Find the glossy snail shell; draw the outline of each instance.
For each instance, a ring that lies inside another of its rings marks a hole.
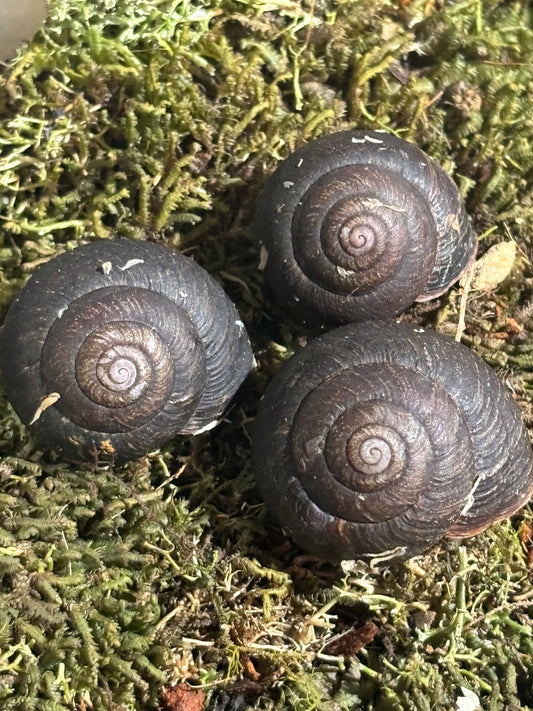
[[[266,390],[255,424],[253,457],[258,489],[283,529],[303,548],[329,561],[366,556],[383,556],[387,559],[411,557],[423,551],[443,537],[468,537],[518,510],[528,499],[532,489],[533,453],[516,403],[494,372],[474,352],[442,335],[398,323],[367,322],[340,327],[309,343],[283,366]]]
[[[302,147],[281,163],[267,184],[260,198],[255,223],[256,238],[264,253],[266,281],[281,301],[301,319],[340,323],[376,318],[390,318],[407,308],[413,301],[430,299],[442,293],[455,281],[474,258],[476,239],[457,188],[449,176],[419,148],[392,135],[377,131],[345,131],[320,138]]]
[[[214,424],[252,366],[253,358],[246,331],[235,308],[216,281],[190,259],[169,248],[152,243],[123,240],[90,243],[56,257],[38,269],[11,305],[0,333],[0,365],[6,393],[18,415],[46,445],[61,452],[67,458],[78,460],[94,458],[99,453],[113,454],[120,459],[131,459],[156,448],[178,433],[195,433]]]

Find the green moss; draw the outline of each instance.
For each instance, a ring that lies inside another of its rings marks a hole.
[[[197,439],[181,438],[160,452],[120,469],[105,467],[82,470],[55,461],[34,442],[3,400],[0,408],[0,709],[156,709],[162,685],[181,679],[206,687],[206,708],[303,709],[453,709],[463,686],[474,691],[485,709],[532,708],[532,592],[528,559],[519,540],[528,541],[529,513],[465,543],[447,543],[415,561],[376,571],[359,562],[346,571],[302,555],[272,524],[255,492],[250,465],[250,429],[260,395],[275,370],[306,337],[264,293],[250,230],[256,197],[274,165],[304,140],[349,126],[385,128],[416,142],[436,157],[459,182],[478,232],[492,231],[487,244],[512,236],[524,256],[499,291],[469,300],[465,340],[491,363],[502,367],[529,422],[533,421],[531,386],[532,275],[529,260],[533,222],[533,35],[529,2],[412,0],[276,1],[95,0],[90,3],[52,0],[47,25],[0,75],[0,306],[3,311],[37,264],[83,240],[121,237],[158,239],[184,250],[217,277],[235,301],[250,331],[259,367],[218,429]],[[458,290],[433,305],[412,308],[408,317],[452,332],[457,322]],[[376,636],[354,653],[331,653],[332,640],[373,622]]]

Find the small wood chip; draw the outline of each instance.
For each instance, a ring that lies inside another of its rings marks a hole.
[[[44,398],[38,407],[32,419],[29,424],[31,425],[38,421],[44,411],[57,402],[61,397],[59,393],[53,392]]]

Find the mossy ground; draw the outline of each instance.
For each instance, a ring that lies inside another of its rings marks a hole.
[[[416,560],[376,570],[361,562],[344,569],[317,561],[296,549],[273,524],[255,492],[250,464],[250,430],[260,394],[281,362],[308,337],[265,295],[250,231],[256,196],[278,160],[308,139],[345,127],[382,127],[417,143],[443,164],[460,185],[484,248],[498,241],[516,239],[520,255],[509,278],[496,291],[469,296],[464,340],[497,367],[514,392],[528,424],[533,423],[532,367],[533,95],[533,21],[528,2],[496,0],[341,0],[240,0],[52,0],[47,25],[0,75],[0,308],[2,312],[39,263],[83,240],[123,237],[159,240],[188,253],[218,279],[236,303],[251,335],[259,368],[240,393],[220,428],[196,438],[179,438],[159,452],[124,467],[74,468],[42,451],[2,399],[0,431],[0,710],[121,710],[167,708],[184,710],[293,709],[453,710],[475,692],[483,709],[533,709],[533,649],[532,518],[529,510],[469,541],[444,543]],[[454,333],[458,319],[459,289],[436,302],[412,308],[405,317]],[[184,681],[187,686],[161,702],[162,689]]]

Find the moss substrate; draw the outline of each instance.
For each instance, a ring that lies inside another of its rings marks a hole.
[[[530,3],[493,0],[343,0],[274,1],[52,0],[46,25],[0,74],[0,308],[3,312],[37,264],[81,241],[122,237],[162,241],[190,255],[218,279],[238,306],[253,341],[258,367],[217,429],[196,438],[178,438],[162,450],[121,468],[102,464],[80,469],[62,462],[33,440],[2,398],[0,429],[0,709],[10,711],[170,709],[421,710],[482,709],[533,709],[533,650],[532,517],[529,509],[469,541],[446,542],[414,561],[375,569],[360,561],[344,567],[329,565],[302,553],[278,531],[256,494],[250,464],[250,432],[259,397],[281,362],[312,335],[290,321],[264,290],[250,228],[257,196],[276,163],[304,141],[345,127],[384,128],[418,144],[439,161],[458,182],[484,249],[500,241],[515,239],[520,252],[511,274],[496,290],[469,295],[464,340],[496,367],[513,391],[528,424],[532,422],[533,327],[531,245],[533,226],[533,33]],[[436,302],[411,308],[405,318],[454,334],[461,296],[457,288]]]

